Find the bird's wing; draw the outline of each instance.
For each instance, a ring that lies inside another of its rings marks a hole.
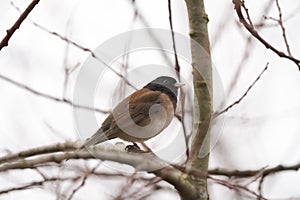
[[[140,126],[145,126],[150,123],[149,111],[151,107],[155,104],[159,104],[163,101],[162,100],[160,96],[161,92],[157,91],[153,91],[146,89],[142,89],[137,92],[134,93],[130,96],[121,102],[113,111],[112,116],[113,114],[113,118],[110,129],[115,129],[116,127],[123,126],[120,128],[125,128],[132,125],[132,121],[136,124]]]
[[[133,125],[133,123],[140,126],[145,126],[150,123],[151,120],[149,116],[149,111],[151,107],[155,104],[160,104],[163,100],[160,98],[161,92],[157,91],[153,91],[146,89],[141,89],[128,97],[118,104],[104,121],[100,129],[91,137],[86,140],[84,144],[85,146],[89,146],[94,145],[112,138],[116,138],[121,131]]]

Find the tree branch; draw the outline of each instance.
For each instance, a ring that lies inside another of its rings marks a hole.
[[[41,186],[48,182],[63,181],[76,181],[80,179],[82,177],[80,176],[75,176],[77,177],[72,177],[62,178],[58,177],[50,178],[45,179],[41,181],[36,181],[29,183],[26,184],[22,186],[14,187],[6,189],[0,191],[0,195],[15,191],[19,191],[23,190],[30,189],[36,186]]]
[[[11,153],[4,156],[0,157],[0,167],[2,163],[3,164],[15,161],[21,159],[30,158],[28,157],[43,155],[53,153],[62,152],[66,152],[78,149],[79,145],[73,142],[66,142],[64,143],[60,143],[52,145],[45,146],[34,148],[33,148],[15,153]]]
[[[33,0],[25,10],[20,16],[18,19],[11,28],[6,31],[7,33],[5,37],[4,37],[0,43],[0,51],[6,46],[8,46],[8,43],[10,39],[16,30],[19,29],[19,28],[22,23],[30,13],[33,9],[39,2],[41,0]]]
[[[281,8],[279,4],[279,0],[276,0],[276,5],[278,10],[279,20],[278,18],[278,23],[280,26],[282,30],[282,37],[283,35],[284,42],[286,46],[287,51],[289,56],[292,56],[290,48],[288,42],[286,34],[286,31],[284,26],[283,23],[282,13]]]
[[[134,89],[137,90],[137,89],[133,84],[129,82],[127,78],[109,65],[98,56],[89,48],[85,47],[78,43],[58,33],[54,31],[52,31],[41,25],[31,20],[30,21],[33,25],[41,30],[50,34],[70,44],[83,51],[87,52],[94,58],[98,61],[105,65],[105,66],[115,74],[124,80],[126,84],[127,84]],[[14,4],[12,4],[13,7],[19,11],[19,8]]]
[[[265,200],[267,199],[263,197],[259,194],[258,194],[255,192],[244,186],[239,185],[237,184],[233,184],[227,181],[221,180],[222,179],[218,179],[211,177],[209,177],[210,179],[219,184],[229,188],[232,189],[244,191],[255,196],[258,200]]]
[[[98,112],[106,114],[109,113],[109,112],[110,111],[97,108],[76,104],[75,104],[71,101],[68,99],[64,98],[60,98],[41,92],[40,92],[22,83],[20,83],[12,79],[0,74],[0,79],[5,80],[5,81],[18,87],[31,93],[44,98],[58,102],[67,104],[74,107],[92,111]]]
[[[59,164],[67,159],[96,159],[93,155],[102,160],[108,160],[126,164],[133,166],[138,171],[147,171],[154,174],[173,185],[178,190],[181,195],[186,195],[190,198],[194,197],[195,187],[187,183],[189,173],[197,176],[204,177],[203,171],[199,170],[185,172],[185,168],[176,167],[170,165],[153,154],[133,153],[122,152],[113,150],[109,151],[106,151],[100,146],[91,149],[92,154],[86,151],[80,151],[70,152],[80,148],[77,142],[67,142],[34,148],[0,157],[0,172],[21,169],[33,169],[39,166],[51,163],[59,163]],[[300,167],[300,163],[289,166],[278,165],[278,166],[272,168],[255,170],[245,170],[241,171],[237,170],[232,171],[223,169],[217,169],[209,170],[209,175],[228,176],[226,177],[244,178],[258,175],[265,177],[271,174],[292,170],[297,171]],[[24,186],[16,187],[16,189],[7,189],[0,192],[0,194],[6,193],[10,190],[18,190],[30,188],[30,185],[38,185],[43,184],[40,182],[32,182],[35,184],[27,184]],[[49,181],[54,180],[49,178]],[[151,170],[156,169],[158,170],[151,171]],[[96,172],[95,175],[99,175]]]
[[[59,164],[68,159],[95,159],[94,155],[103,161],[107,160],[130,165],[134,167],[138,171],[146,171],[154,174],[171,184],[177,189],[179,193],[191,197],[195,192],[195,188],[186,182],[187,175],[178,169],[170,165],[153,154],[147,153],[129,153],[112,150],[110,151],[106,151],[100,146],[88,150],[91,152],[88,152],[83,150],[79,151],[75,151],[81,146],[74,142],[67,142],[63,143],[46,146],[30,149],[12,154],[7,155],[0,157],[0,172],[21,169],[32,169],[48,163],[57,163]],[[70,152],[70,150],[75,150],[74,152]]]
[[[267,63],[265,67],[259,75],[255,80],[248,88],[242,96],[237,100],[233,103],[228,106],[224,109],[218,112],[214,113],[213,118],[215,118],[226,112],[230,109],[238,104],[246,97],[249,92],[260,79],[261,77],[268,68],[269,63]]]
[[[262,169],[256,170],[245,170],[239,171],[241,170],[233,170],[233,171],[221,169],[217,169],[209,170],[209,174],[212,175],[217,175],[231,177],[244,178],[254,176],[260,173],[263,177],[267,176],[271,174],[277,173],[285,171],[296,171],[300,169],[300,163],[296,163],[298,164],[287,166],[279,165],[272,168],[269,168],[261,170]]]
[[[94,167],[91,171],[87,172],[83,178],[82,179],[81,183],[74,189],[73,190],[69,197],[68,196],[68,200],[71,200],[76,193],[77,192],[84,186],[87,180],[87,179],[89,176],[90,175],[95,172],[95,171],[99,165],[98,165]]]
[[[244,27],[248,30],[251,35],[252,35],[264,45],[265,45],[266,48],[269,49],[275,53],[280,57],[282,57],[290,60],[294,62],[297,66],[300,71],[300,60],[295,58],[295,57],[288,55],[281,51],[276,48],[269,43],[262,37],[259,34],[251,23],[246,20],[242,12],[242,7],[244,7],[244,2],[240,0],[233,0],[234,7],[239,18],[240,23],[242,23]]]
[[[172,11],[172,7],[171,0],[168,0],[168,7],[169,17],[169,21],[171,32],[173,48],[174,53],[175,65],[175,69],[179,82],[181,82],[181,78],[180,73],[181,68],[179,64],[178,56],[176,46],[175,39],[175,35],[173,26]],[[189,138],[187,132],[187,128],[185,124],[185,110],[183,109],[185,105],[185,100],[186,96],[184,91],[183,88],[180,88],[181,107],[182,108],[181,117],[177,117],[182,124],[184,137],[185,140],[186,154],[187,159],[189,156],[189,152],[188,148],[189,146],[188,142]]]

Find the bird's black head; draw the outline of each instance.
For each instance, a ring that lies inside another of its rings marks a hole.
[[[178,91],[178,86],[176,86],[177,81],[174,78],[166,76],[161,76],[152,81],[143,88],[146,88],[155,91],[160,91],[168,95],[171,100],[173,104],[174,109],[176,108]]]

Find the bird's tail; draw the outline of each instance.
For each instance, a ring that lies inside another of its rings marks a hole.
[[[91,145],[95,145],[108,140],[111,139],[115,138],[111,132],[109,131],[104,131],[100,128],[98,131],[84,142],[83,146],[87,148],[88,147],[93,146]]]

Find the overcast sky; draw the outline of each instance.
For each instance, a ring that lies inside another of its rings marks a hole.
[[[247,47],[247,40],[249,33],[239,26],[231,1],[205,0],[206,10],[209,17],[209,32],[212,48],[212,60],[216,71],[220,76],[224,89],[227,106],[238,99],[257,77],[269,61],[269,68],[243,101],[228,112],[218,142],[211,151],[210,168],[247,169],[257,169],[275,166],[279,164],[294,164],[300,162],[299,132],[300,128],[300,73],[296,65],[290,61],[280,58],[254,39]],[[64,66],[72,67],[77,65],[82,66],[89,54],[75,47],[37,27],[32,22],[38,23],[49,30],[67,37],[79,44],[93,50],[113,37],[124,32],[144,27],[169,29],[167,1],[156,0],[146,1],[136,0],[138,10],[146,21],[146,25],[140,20],[134,20],[134,8],[128,0],[63,0],[41,1],[9,41],[9,46],[0,51],[0,73],[39,91],[62,98],[64,82]],[[32,147],[78,138],[72,107],[40,97],[0,80],[0,148],[15,151]],[[266,179],[264,195],[273,198],[283,198],[293,196],[300,196],[300,192],[296,187],[300,182],[300,174],[295,172],[287,172]],[[300,59],[299,21],[300,15],[294,11],[300,8],[297,0],[284,0],[280,1],[282,7],[283,17],[288,16],[285,25],[292,55]],[[11,4],[9,0],[0,0],[0,38],[4,37],[6,30],[18,19],[19,13]],[[188,37],[188,19],[184,1],[174,1],[172,9],[173,14],[174,30]],[[167,64],[154,51],[131,53],[130,62],[132,68],[150,64],[161,65]],[[273,21],[267,21],[271,26],[260,31],[263,37],[280,49],[286,52],[280,27],[272,26]],[[249,10],[254,22],[259,22],[268,0],[254,2],[246,1]],[[54,195],[38,190],[31,190],[1,197],[8,199],[19,199],[23,197],[41,197],[52,200]],[[101,90],[104,94],[102,103],[96,103],[100,108],[111,109],[111,85],[105,85]],[[229,198],[234,192],[215,184],[210,187],[212,199],[220,199],[225,192]],[[77,76],[81,70],[77,70],[71,75],[66,94],[68,98],[72,99]],[[7,175],[0,175],[0,181],[10,184],[18,182],[18,177],[7,179]],[[14,4],[23,11],[31,1],[15,0]],[[275,3],[271,3],[271,9],[268,15],[277,18],[278,14]],[[106,115],[96,114],[100,124]],[[159,138],[153,142],[148,142],[155,148],[159,142]],[[172,127],[179,129],[178,122],[174,121]],[[243,56],[246,50],[250,56],[245,60]],[[149,80],[143,80],[138,87],[143,86]],[[188,69],[184,77],[189,81]],[[235,87],[231,89],[231,82],[236,82]],[[238,77],[235,73],[242,68]],[[162,141],[169,135],[162,135]],[[180,141],[180,136],[174,139]],[[84,192],[77,194],[85,196]],[[219,109],[217,104],[214,109]],[[121,62],[118,58],[116,63]]]

